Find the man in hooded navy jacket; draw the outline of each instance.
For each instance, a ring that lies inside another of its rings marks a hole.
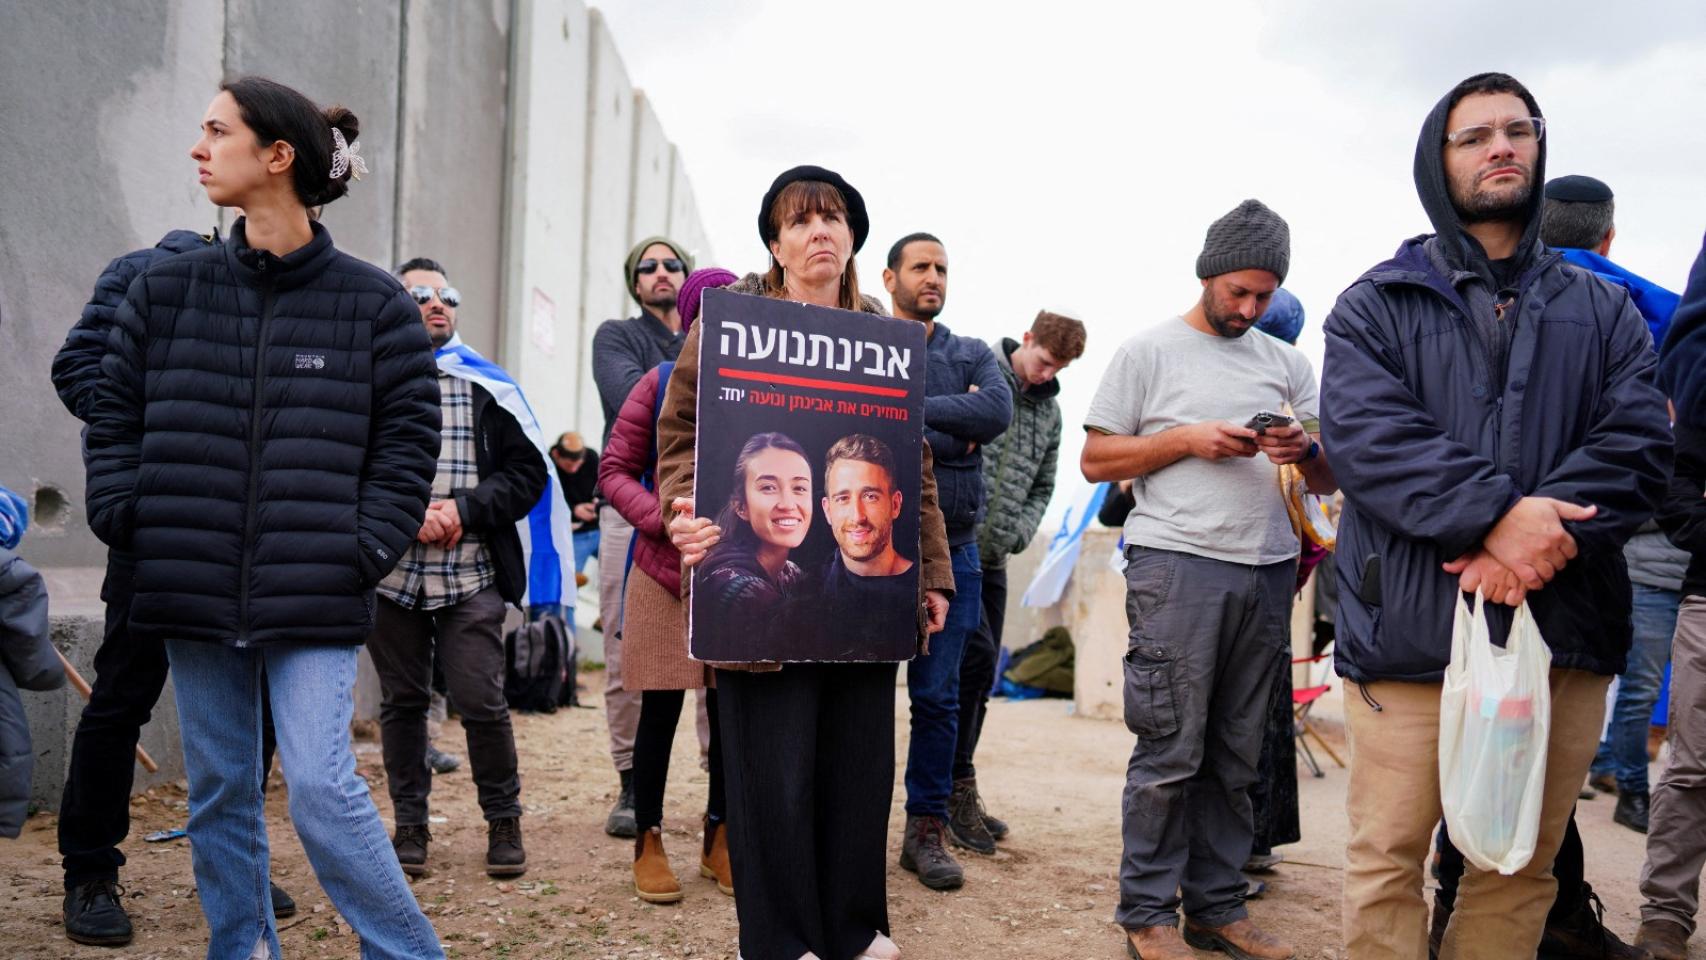
[[[1550,740],[1538,840],[1529,864],[1510,877],[1469,868],[1439,956],[1533,956],[1557,885],[1549,869],[1598,739],[1609,677],[1622,670],[1631,637],[1631,591],[1620,548],[1663,497],[1672,443],[1664,399],[1656,388],[1649,331],[1626,291],[1569,264],[1538,241],[1545,125],[1533,95],[1508,75],[1481,74],[1459,83],[1428,115],[1417,144],[1414,179],[1436,234],[1414,238],[1346,290],[1324,325],[1323,429],[1346,500],[1336,558],[1341,581],[1336,668],[1358,688],[1347,700],[1347,728],[1352,751],[1344,920],[1346,948],[1355,958],[1423,958],[1429,955],[1421,869],[1440,810],[1437,761],[1440,682],[1449,654],[1457,590],[1486,593],[1495,642],[1504,642],[1514,606],[1527,599],[1552,653]]]

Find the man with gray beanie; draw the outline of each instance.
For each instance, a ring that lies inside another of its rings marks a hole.
[[[1133,480],[1135,504],[1124,525],[1129,647],[1123,663],[1126,725],[1138,738],[1127,768],[1118,923],[1128,931],[1130,951],[1142,960],[1188,960],[1193,946],[1261,960],[1289,959],[1293,948],[1249,920],[1243,903],[1248,884],[1240,870],[1252,851],[1251,799],[1275,671],[1289,654],[1289,619],[1299,545],[1281,494],[1276,465],[1297,464],[1313,493],[1332,494],[1335,479],[1314,436],[1318,389],[1309,361],[1296,349],[1252,328],[1287,275],[1290,228],[1260,201],[1247,200],[1210,226],[1197,266],[1202,294],[1189,311],[1138,332],[1118,349],[1089,408],[1081,467],[1090,482]],[[1181,901],[1185,915],[1183,939],[1178,929]]]
[[[607,442],[617,414],[632,389],[647,372],[662,362],[676,360],[684,340],[676,298],[694,264],[678,243],[656,235],[640,241],[628,252],[623,269],[629,293],[642,309],[635,317],[604,322],[595,333],[592,345],[592,370],[605,418],[603,438]],[[599,511],[599,606],[606,667],[605,705],[612,758],[621,780],[620,794],[606,822],[606,832],[613,836],[632,838],[637,834],[633,806],[633,751],[640,713],[640,692],[623,688],[620,636],[623,582],[633,527],[606,501]]]

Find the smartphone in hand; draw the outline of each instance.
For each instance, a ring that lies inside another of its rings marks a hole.
[[[1291,426],[1295,421],[1287,415],[1265,411],[1261,411],[1256,414],[1244,425],[1246,429],[1254,430],[1258,435],[1263,435],[1268,428],[1281,428]]]

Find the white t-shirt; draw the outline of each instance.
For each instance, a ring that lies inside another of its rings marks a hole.
[[[1231,339],[1198,331],[1179,316],[1138,333],[1122,344],[1105,373],[1085,420],[1085,427],[1114,435],[1147,436],[1178,426],[1220,419],[1241,426],[1259,411],[1283,413],[1288,407],[1299,422],[1318,417],[1318,386],[1309,361],[1299,350],[1255,329]],[[1230,458],[1211,462],[1191,455],[1134,482],[1135,505],[1124,526],[1125,542],[1248,565],[1274,564],[1298,556],[1299,544],[1281,498],[1277,467],[1261,454],[1253,458]]]

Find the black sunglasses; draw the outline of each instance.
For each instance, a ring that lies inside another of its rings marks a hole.
[[[684,264],[682,260],[674,258],[668,258],[660,260],[653,258],[641,259],[636,265],[635,269],[636,275],[649,275],[653,273],[661,266],[665,271],[673,273],[684,273]]]
[[[458,307],[460,302],[460,293],[456,288],[449,286],[440,287],[436,289],[425,285],[416,285],[409,288],[408,292],[419,305],[426,305],[431,301],[435,292],[441,302],[446,306],[452,308]]]

